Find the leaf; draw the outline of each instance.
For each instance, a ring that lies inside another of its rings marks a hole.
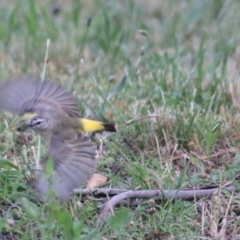
[[[73,239],[74,234],[73,229],[73,225],[71,216],[70,212],[66,211],[62,211],[56,210],[58,211],[54,211],[53,214],[55,218],[60,225],[62,225],[63,231],[64,240],[65,239]]]
[[[37,219],[39,216],[39,208],[35,204],[31,202],[26,198],[22,198],[22,205],[26,214],[32,219]]]
[[[53,174],[54,165],[54,162],[52,158],[50,156],[46,163],[45,168],[45,174],[48,178],[49,177]]]
[[[53,214],[54,214],[55,217],[59,224],[62,224],[71,223],[72,225],[70,213],[65,211],[66,212],[61,211],[57,211],[55,210]]]
[[[29,33],[29,35],[35,36],[37,32],[38,28],[38,20],[36,11],[35,2],[36,1],[30,0],[28,1],[29,5],[29,10],[27,15],[25,15],[25,23]]]
[[[104,184],[105,182],[106,184],[107,179],[108,178],[100,174],[96,173],[95,174],[94,173],[88,182],[87,187],[88,188],[96,188]]]
[[[108,102],[110,100],[122,91],[126,84],[127,80],[127,76],[124,76],[119,84],[120,85],[115,86],[117,87],[115,88],[108,94],[107,98]]]
[[[201,160],[199,160],[199,159],[195,157],[191,157],[190,159],[191,163],[195,165],[196,166],[201,169],[202,165]]]
[[[18,170],[18,167],[10,161],[9,160],[1,159],[0,160],[0,168],[3,168],[7,167],[10,168],[8,167],[13,168],[17,170]]]
[[[107,219],[107,222],[108,224],[116,233],[120,231],[126,226],[128,225],[131,220],[133,216],[133,215],[129,209],[125,208],[123,208],[114,213],[114,215],[113,215]]]

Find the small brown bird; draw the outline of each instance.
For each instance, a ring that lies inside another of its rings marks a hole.
[[[15,114],[21,115],[22,118],[17,127],[18,130],[23,131],[30,128],[38,133],[49,142],[47,156],[43,158],[42,163],[44,170],[40,171],[36,178],[31,185],[39,192],[41,197],[47,197],[50,189],[54,190],[58,198],[62,201],[69,199],[73,189],[83,185],[91,176],[94,170],[96,164],[94,144],[82,132],[107,131],[116,132],[114,124],[80,118],[77,103],[72,94],[65,89],[59,84],[46,80],[42,81],[37,78],[23,77],[4,82],[0,86],[0,110],[11,112]],[[45,172],[49,157],[53,162],[53,170],[50,177]]]

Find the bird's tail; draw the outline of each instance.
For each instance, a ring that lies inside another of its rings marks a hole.
[[[101,131],[116,132],[117,130],[115,124],[109,123],[105,123],[98,121],[88,119],[80,118],[79,121],[80,121],[81,129],[82,131],[87,132],[96,132]]]

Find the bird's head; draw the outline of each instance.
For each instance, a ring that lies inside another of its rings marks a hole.
[[[46,119],[35,114],[34,115],[30,115],[26,116],[25,115],[19,120],[15,126],[15,129],[18,131],[24,131],[28,128],[32,128],[34,130],[39,131],[43,131],[47,129],[47,123]]]

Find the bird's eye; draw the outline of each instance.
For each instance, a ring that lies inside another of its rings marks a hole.
[[[35,117],[31,119],[31,123],[34,125],[38,125],[41,124],[41,120]]]

